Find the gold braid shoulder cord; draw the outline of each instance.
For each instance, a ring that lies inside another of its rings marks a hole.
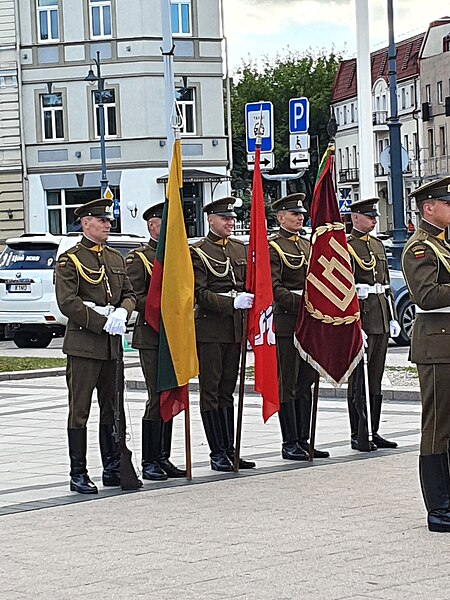
[[[372,251],[369,250],[371,257],[370,261],[365,261],[359,257],[353,247],[348,243],[348,250],[361,269],[365,271],[371,271],[375,269],[376,263],[376,259]]]
[[[135,254],[139,256],[139,257],[143,263],[145,268],[150,276],[152,275],[153,264],[152,264],[142,252],[136,251]]]
[[[336,326],[352,324],[360,319],[360,312],[344,317],[332,317],[328,315],[324,315],[320,310],[315,309],[308,299],[307,289],[305,286],[305,293],[304,298],[306,307],[311,316],[327,324],[331,324]],[[318,236],[331,231],[337,231],[345,229],[343,223],[327,223],[326,225],[318,227],[313,235],[312,244],[314,244]]]
[[[106,273],[105,266],[101,265],[99,270],[91,269],[82,264],[78,258],[74,254],[68,253],[75,266],[77,271],[84,280],[93,285],[97,285],[101,283],[104,279],[105,281],[106,289],[109,296],[112,297],[112,294],[110,286],[108,277]],[[97,275],[97,279],[94,279],[88,275]]]
[[[274,241],[272,240],[268,242],[278,253],[283,263],[289,268],[295,270],[301,269],[304,265],[306,260],[305,254],[300,249],[301,255],[291,254],[286,252]],[[290,262],[287,257],[292,258],[301,258],[302,259],[299,265],[295,265]]]
[[[206,254],[201,248],[194,247],[193,249],[201,259],[207,269],[214,275],[219,278],[223,278],[227,276],[230,270],[231,262],[229,257],[227,257],[226,261],[222,261],[215,259],[213,259]],[[224,272],[220,273],[214,269],[210,261],[213,260],[224,266]]]

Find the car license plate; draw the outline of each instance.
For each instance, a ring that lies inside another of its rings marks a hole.
[[[7,286],[7,290],[12,293],[30,293],[31,291],[31,284],[8,284]]]

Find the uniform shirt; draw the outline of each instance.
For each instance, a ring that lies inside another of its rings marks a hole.
[[[151,278],[150,272],[153,268],[156,253],[157,241],[151,238],[148,243],[132,251],[127,255],[126,262],[126,270],[136,296],[136,309],[138,316],[134,328],[132,342],[132,346],[136,348],[143,349],[157,348],[159,343],[159,335],[145,320],[145,310],[147,294],[149,289]]]
[[[107,246],[98,245],[83,236],[82,240],[75,246],[59,257],[56,272],[56,296],[59,308],[68,319],[62,351],[69,355],[106,360],[117,358],[117,340],[121,336],[111,336],[103,330],[107,319],[84,304],[84,301],[93,303],[98,306],[112,305],[116,308],[121,307],[126,309],[129,317],[135,306],[135,297],[125,270],[124,259],[118,251]],[[104,266],[104,277],[100,276]]]
[[[280,227],[279,232],[269,240],[269,250],[274,302],[275,333],[280,336],[292,336],[296,325],[301,298],[300,294],[296,294],[291,290],[304,290],[308,258],[310,251],[310,242],[300,235],[292,233]]]
[[[367,284],[372,286],[377,283],[384,285],[390,285],[387,257],[382,242],[373,236],[361,232],[353,228],[348,238],[348,243],[365,267],[364,269],[350,252],[350,256],[355,280],[355,284]],[[367,299],[360,301],[361,319],[362,327],[366,334],[381,334],[389,332],[389,321],[396,318],[395,304],[391,289],[389,288],[381,294],[370,293]],[[390,306],[386,298],[390,297]]]
[[[234,297],[221,295],[225,293],[244,291],[246,264],[246,254],[245,247],[241,242],[227,238],[222,239],[210,231],[205,238],[194,244],[191,249],[195,281],[195,298],[196,302],[195,313],[196,337],[198,342],[214,342],[233,343],[240,342],[242,335],[242,311],[234,309]]]
[[[441,308],[450,307],[450,246],[445,240],[444,231],[426,221],[422,221],[420,226],[408,241],[404,249],[402,257],[402,269],[410,292],[411,300],[422,310],[430,311]],[[417,313],[414,325],[411,346],[411,360],[417,364],[450,363],[450,313],[435,313],[431,312],[427,314]]]

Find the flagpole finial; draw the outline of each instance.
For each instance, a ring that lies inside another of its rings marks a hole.
[[[262,136],[264,132],[263,118],[262,114],[263,106],[261,103],[260,111],[258,127],[256,133],[255,146],[261,148],[262,144]]]
[[[183,116],[181,110],[177,101],[175,101],[174,104],[171,117],[171,125],[174,131],[174,136],[175,140],[181,140],[181,131],[183,127],[184,121]]]

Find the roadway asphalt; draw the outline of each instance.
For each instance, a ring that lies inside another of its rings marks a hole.
[[[363,454],[350,450],[346,399],[320,394],[316,440],[319,448],[330,450],[331,458],[302,464],[281,459],[279,426],[276,416],[263,425],[259,396],[246,394],[241,454],[256,461],[258,468],[236,474],[215,473],[209,468],[208,451],[198,408],[198,393],[191,392],[191,440],[193,467],[193,481],[173,480],[158,484],[146,481],[140,492],[128,493],[101,486],[101,464],[97,440],[98,408],[94,401],[88,429],[88,465],[91,476],[99,486],[99,496],[82,496],[69,491],[66,435],[67,395],[64,376],[0,382],[0,537],[2,541],[0,600],[62,600],[75,598],[185,600],[430,600],[448,600],[450,579],[444,547],[445,536],[428,533],[417,477],[417,459],[420,428],[420,403],[406,392],[400,400],[387,393],[380,433],[399,442],[399,448]],[[126,411],[135,468],[140,469],[140,425],[146,398],[146,391],[137,387],[126,392]],[[175,418],[172,459],[175,464],[184,464],[183,416]],[[391,346],[388,355],[388,365],[406,365],[407,349]],[[0,355],[26,355],[29,351],[16,349],[11,342],[0,342]],[[61,356],[61,340],[56,340],[40,355]],[[127,381],[140,379],[139,369],[131,366],[126,370]],[[129,365],[138,360],[136,352],[124,353]]]

